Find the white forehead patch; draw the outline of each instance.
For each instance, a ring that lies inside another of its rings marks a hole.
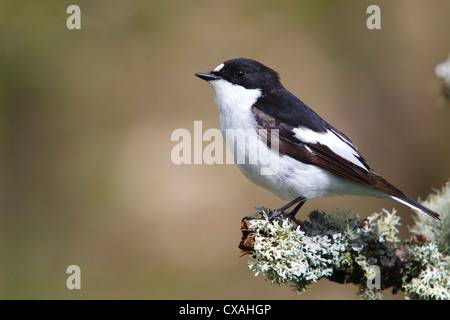
[[[219,72],[224,66],[224,64],[222,63],[216,67],[213,71],[214,72]]]

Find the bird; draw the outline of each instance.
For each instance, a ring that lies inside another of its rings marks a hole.
[[[269,190],[280,198],[290,202],[273,212],[270,218],[275,218],[288,209],[296,205],[289,215],[293,218],[306,201],[320,197],[350,195],[365,196],[393,200],[425,214],[432,218],[440,220],[439,214],[427,208],[404,193],[373,170],[350,138],[330,124],[282,85],[278,72],[255,60],[244,58],[236,58],[221,63],[209,73],[194,73],[197,77],[208,82],[215,92],[215,101],[219,111],[219,128],[233,154],[240,171],[252,182]],[[263,173],[264,163],[277,163],[272,173]],[[245,132],[245,137],[240,143],[234,139],[228,139],[230,131],[235,137]],[[255,154],[261,157],[260,161],[250,161]]]

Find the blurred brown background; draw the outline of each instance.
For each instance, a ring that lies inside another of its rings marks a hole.
[[[445,0],[351,1],[202,1],[198,0],[182,1],[21,1],[7,0],[0,3],[0,298],[11,299],[355,299],[357,287],[321,281],[300,297],[284,286],[273,286],[248,270],[246,257],[239,258],[240,218],[252,213],[255,206],[279,207],[285,202],[247,181],[234,165],[173,165],[170,156],[172,147],[171,134],[177,127],[192,130],[194,120],[203,120],[203,130],[217,127],[218,115],[211,88],[192,74],[209,71],[223,61],[238,57],[253,58],[279,71],[284,85],[327,120],[353,138],[374,169],[414,198],[425,197],[435,188],[439,189],[450,177],[450,109],[440,103],[442,83],[434,74],[435,65],[447,59],[450,49],[450,2]],[[349,208],[363,216],[394,206],[402,217],[402,237],[407,238],[407,225],[412,223],[410,210],[392,202],[367,198],[343,197],[310,201],[303,207],[301,217],[316,208],[329,212],[337,208]],[[381,30],[368,31],[366,9],[371,3],[381,6]],[[66,29],[67,8],[72,3],[81,7],[81,30]],[[66,268],[73,263],[81,268],[81,290],[68,290]],[[401,299],[402,295],[388,295],[388,299]]]

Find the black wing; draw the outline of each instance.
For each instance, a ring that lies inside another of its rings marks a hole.
[[[404,199],[406,195],[372,170],[349,138],[326,122],[302,102],[287,91],[281,92],[261,97],[252,108],[253,113],[260,129],[267,129],[267,145],[271,145],[271,129],[278,129],[279,139],[279,152],[304,163],[316,165],[340,176],[375,188],[388,194]],[[326,134],[335,140],[332,146],[328,145],[322,141],[311,141],[307,139],[302,139],[295,131],[296,127],[311,133]],[[336,150],[343,150],[337,153]]]

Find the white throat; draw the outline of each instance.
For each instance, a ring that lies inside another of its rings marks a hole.
[[[220,114],[219,123],[219,128],[223,134],[225,129],[242,129],[255,128],[256,122],[251,111],[252,106],[262,94],[260,89],[246,89],[246,88],[229,82],[225,80],[215,80],[209,82],[215,92],[215,100]]]

